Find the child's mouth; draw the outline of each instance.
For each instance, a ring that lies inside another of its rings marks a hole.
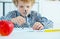
[[[26,16],[27,16],[27,12],[22,13]]]

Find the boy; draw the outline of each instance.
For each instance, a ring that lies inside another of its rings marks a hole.
[[[9,13],[7,16],[3,17],[1,17],[1,20],[6,20],[10,21],[14,23],[15,27],[32,27],[34,31],[35,30],[38,30],[51,28],[53,26],[53,22],[44,17],[43,17],[38,13],[34,11],[31,11],[31,9],[33,5],[35,2],[35,0],[13,0],[13,2],[17,8],[19,10],[17,10],[10,12]]]

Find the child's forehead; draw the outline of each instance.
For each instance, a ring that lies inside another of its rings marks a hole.
[[[19,2],[18,5],[31,5],[31,3],[29,3]]]

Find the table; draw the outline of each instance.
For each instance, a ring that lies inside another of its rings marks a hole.
[[[31,29],[27,28],[23,28],[25,29],[19,28],[14,28],[13,32],[8,36],[0,36],[0,39],[60,39],[60,32],[44,32],[44,30],[39,31],[37,30],[35,31],[34,29],[34,31],[30,28]]]

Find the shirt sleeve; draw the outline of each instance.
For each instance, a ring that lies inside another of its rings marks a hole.
[[[9,12],[6,16],[2,16],[0,19],[1,20],[6,20],[10,21],[12,18],[16,17],[15,14],[15,12],[11,11],[13,12]]]
[[[49,21],[46,17],[43,17],[38,13],[36,17],[36,22],[40,22],[44,27],[44,29],[53,28],[53,23],[50,19]]]
[[[16,12],[12,11],[13,12],[9,12],[6,16],[2,16],[0,19],[0,20],[4,20],[11,21],[11,19],[16,17]],[[19,28],[21,26],[16,23],[13,23],[14,25],[14,27]]]

